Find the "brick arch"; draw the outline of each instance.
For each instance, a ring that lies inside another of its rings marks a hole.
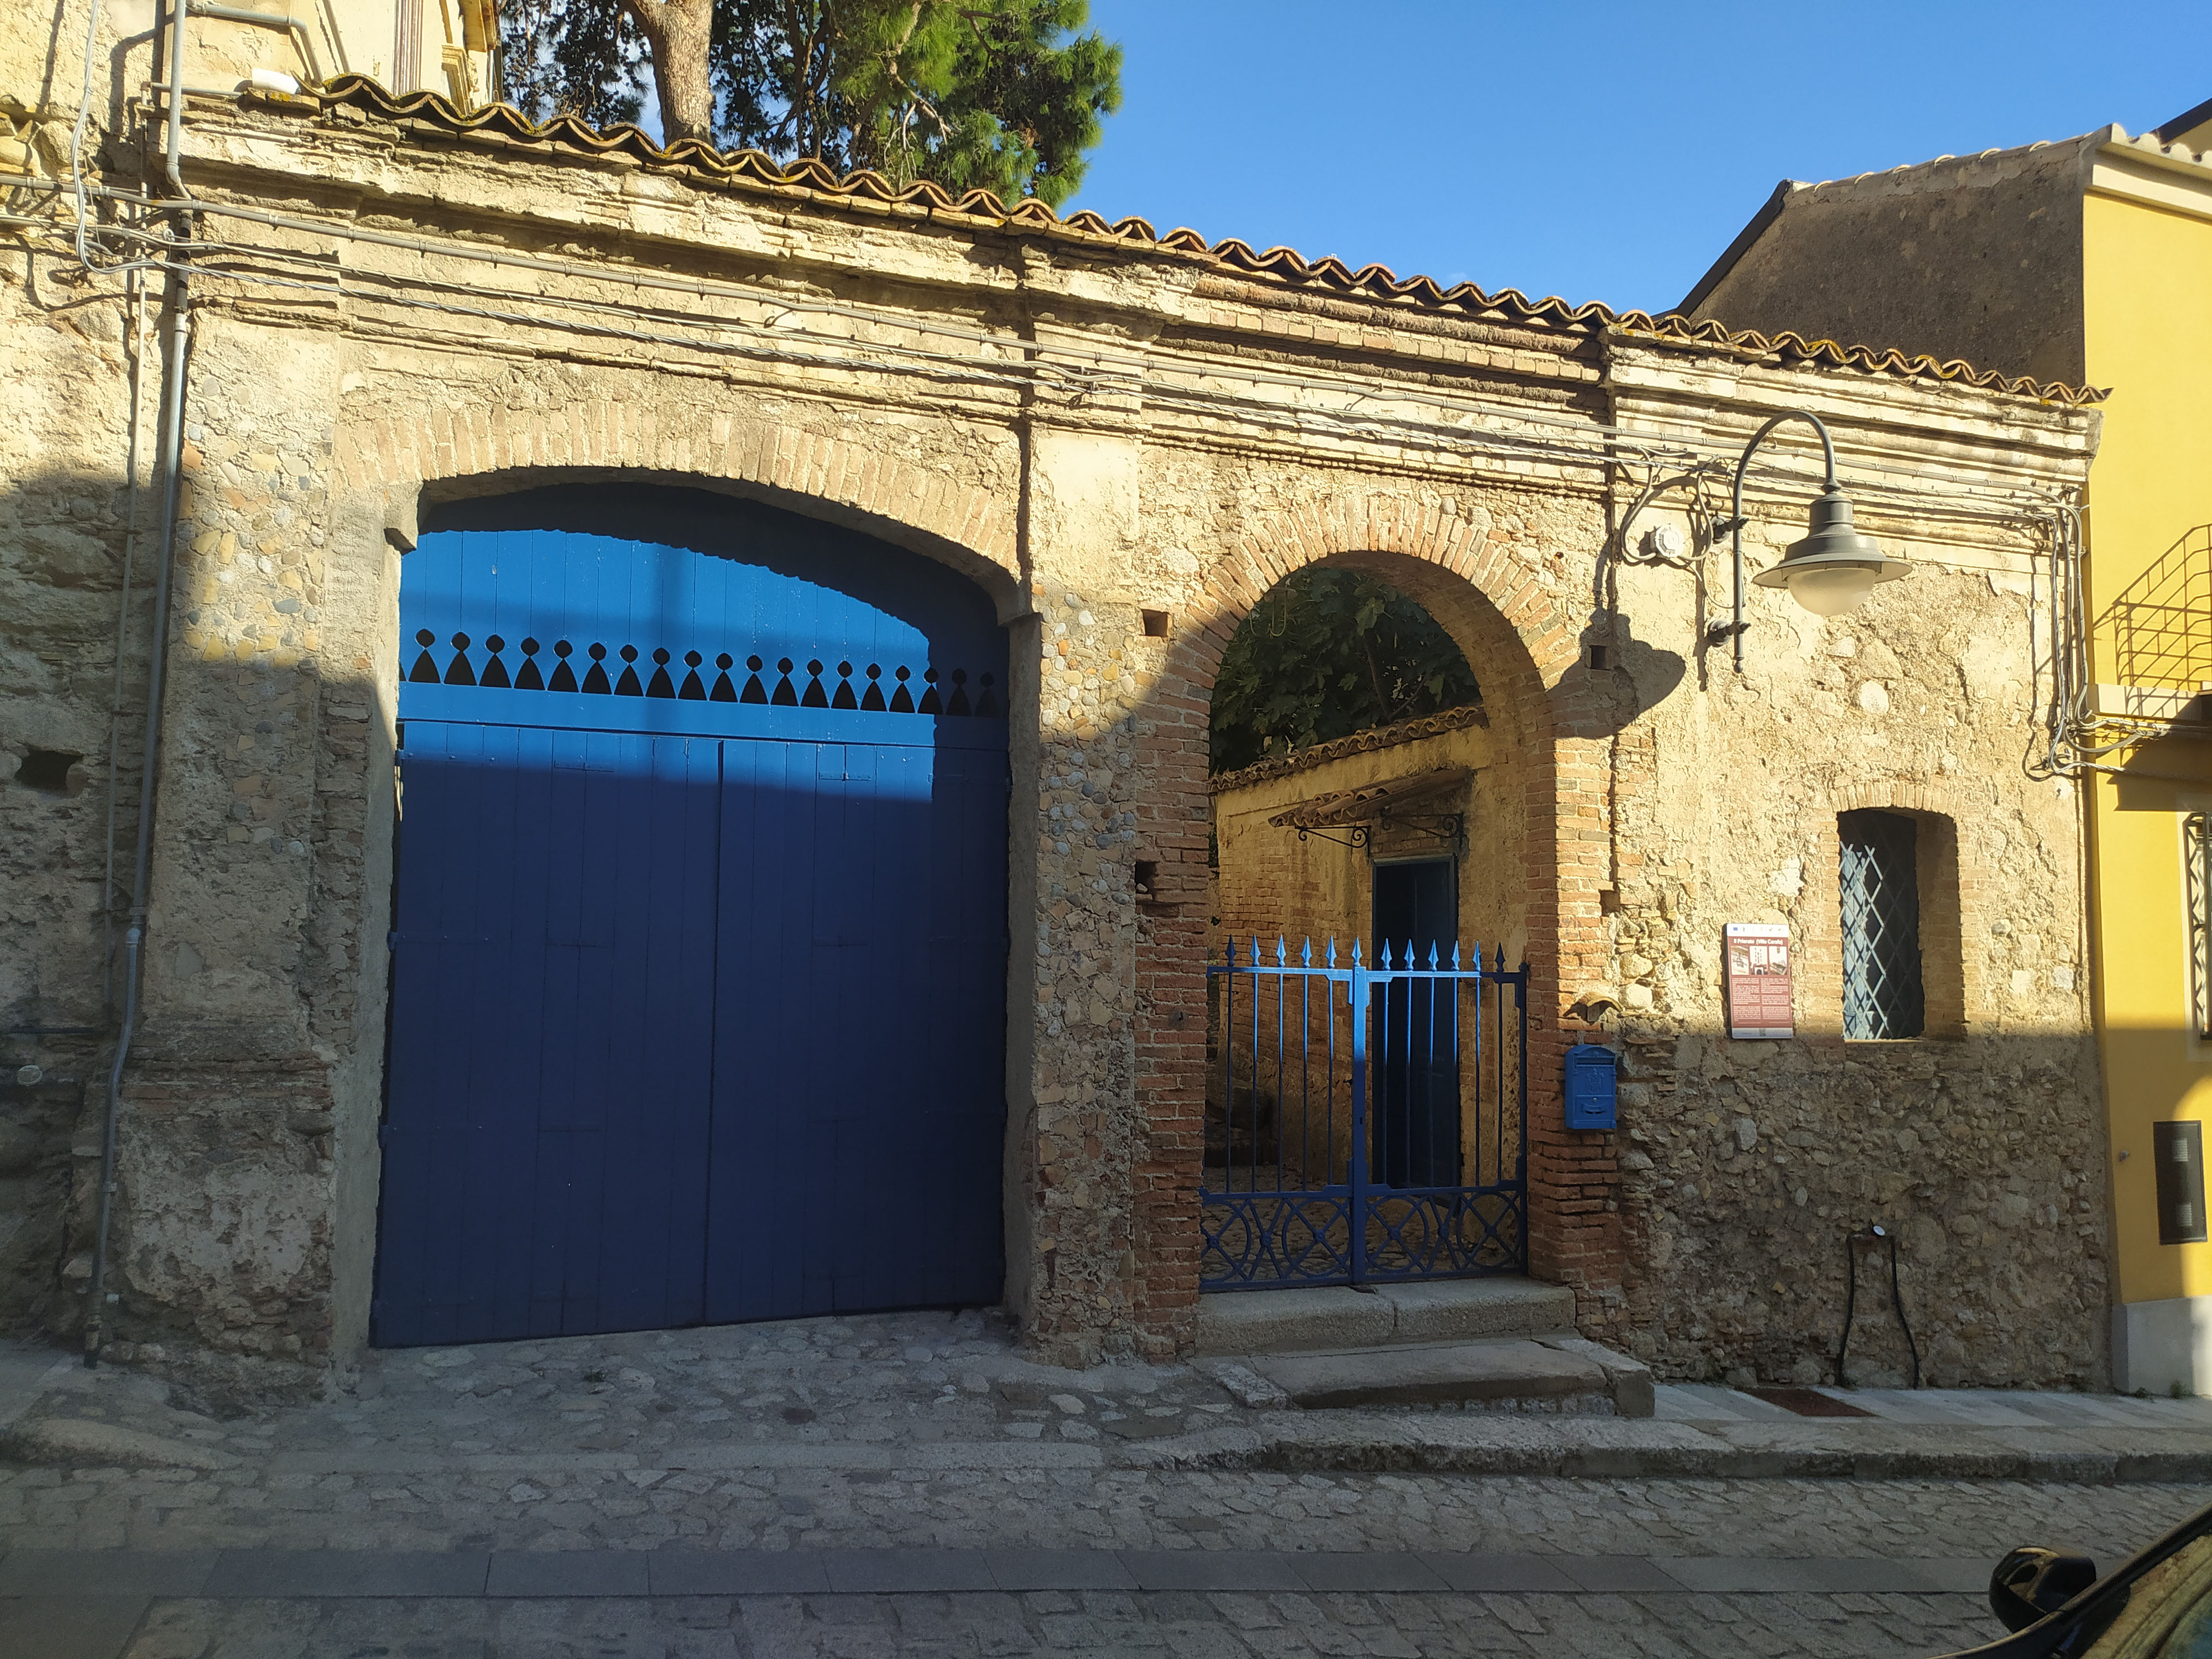
[[[1169,658],[1169,672],[1194,688],[1210,690],[1223,652],[1250,610],[1268,590],[1299,568],[1323,562],[1363,567],[1390,580],[1429,609],[1470,659],[1504,672],[1506,687],[1515,697],[1539,700],[1578,657],[1578,629],[1511,556],[1483,514],[1468,514],[1439,503],[1379,490],[1319,497],[1294,509],[1263,516],[1248,523],[1237,544],[1208,571],[1197,607]]]
[[[1946,779],[1914,776],[1869,780],[1843,786],[1829,792],[1825,806],[1831,811],[1870,809],[1889,809],[1958,817],[1968,808],[1956,786]]]
[[[860,530],[939,559],[984,583],[1006,608],[1019,567],[1015,483],[956,477],[920,460],[896,443],[897,433],[810,433],[774,420],[725,412],[693,412],[618,401],[581,402],[523,411],[492,403],[434,409],[340,423],[335,457],[339,473],[353,489],[398,495],[457,495],[603,477],[715,485]]]
[[[1169,650],[1146,746],[1159,807],[1148,836],[1160,857],[1158,896],[1172,913],[1203,912],[1207,891],[1207,731],[1209,696],[1224,650],[1260,598],[1293,571],[1322,563],[1364,569],[1417,599],[1455,640],[1475,670],[1494,724],[1514,739],[1522,805],[1517,859],[1504,861],[1528,896],[1530,1271],[1575,1288],[1584,1328],[1601,1333],[1618,1314],[1623,1266],[1612,1137],[1566,1134],[1559,1098],[1564,1049],[1582,1036],[1562,1024],[1569,988],[1601,975],[1607,952],[1599,889],[1610,878],[1605,838],[1604,739],[1581,736],[1586,695],[1567,674],[1580,659],[1579,625],[1481,514],[1456,510],[1432,498],[1377,490],[1333,494],[1246,523],[1236,544],[1215,562]],[[1203,1139],[1204,916],[1146,918],[1140,938],[1139,1091],[1154,1137],[1153,1193],[1140,1194],[1138,1224],[1152,1258],[1189,1261],[1194,1295],[1198,1166]],[[1152,1308],[1146,1322],[1164,1328],[1174,1310]]]

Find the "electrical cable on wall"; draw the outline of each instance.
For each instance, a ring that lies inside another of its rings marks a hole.
[[[1837,1386],[1850,1387],[1844,1366],[1855,1316],[1858,1247],[1863,1244],[1887,1244],[1893,1307],[1911,1355],[1911,1388],[1921,1388],[1921,1360],[1902,1300],[1898,1236],[1878,1223],[1846,1236],[1847,1292],[1842,1336],[1836,1361]]]

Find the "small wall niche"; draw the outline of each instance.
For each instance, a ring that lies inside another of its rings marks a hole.
[[[16,774],[15,781],[22,786],[46,794],[67,795],[75,793],[79,784],[72,781],[72,770],[83,758],[82,753],[33,747],[27,750]]]
[[[1140,612],[1143,631],[1146,637],[1162,639],[1169,637],[1170,630],[1170,613],[1164,610],[1143,609]]]

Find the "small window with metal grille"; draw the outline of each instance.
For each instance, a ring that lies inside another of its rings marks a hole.
[[[2197,1036],[2212,1038],[2212,823],[2204,813],[2185,816],[2183,825],[2188,927],[2191,968],[2192,1018]]]
[[[1857,1040],[1918,1038],[1924,1034],[1925,1000],[1922,972],[1917,823],[1904,814],[1863,809],[1838,814],[1843,950],[1844,1036]]]

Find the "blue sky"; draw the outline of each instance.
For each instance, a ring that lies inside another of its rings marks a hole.
[[[1782,179],[1824,179],[1958,153],[2069,137],[2114,121],[2137,133],[2212,97],[2212,4],[2123,0],[2121,3],[1693,4],[1433,3],[1418,0],[1091,0],[1092,24],[1125,46],[1124,102],[1070,205],[1231,237],[1450,280],[1658,311],[1678,301]]]

